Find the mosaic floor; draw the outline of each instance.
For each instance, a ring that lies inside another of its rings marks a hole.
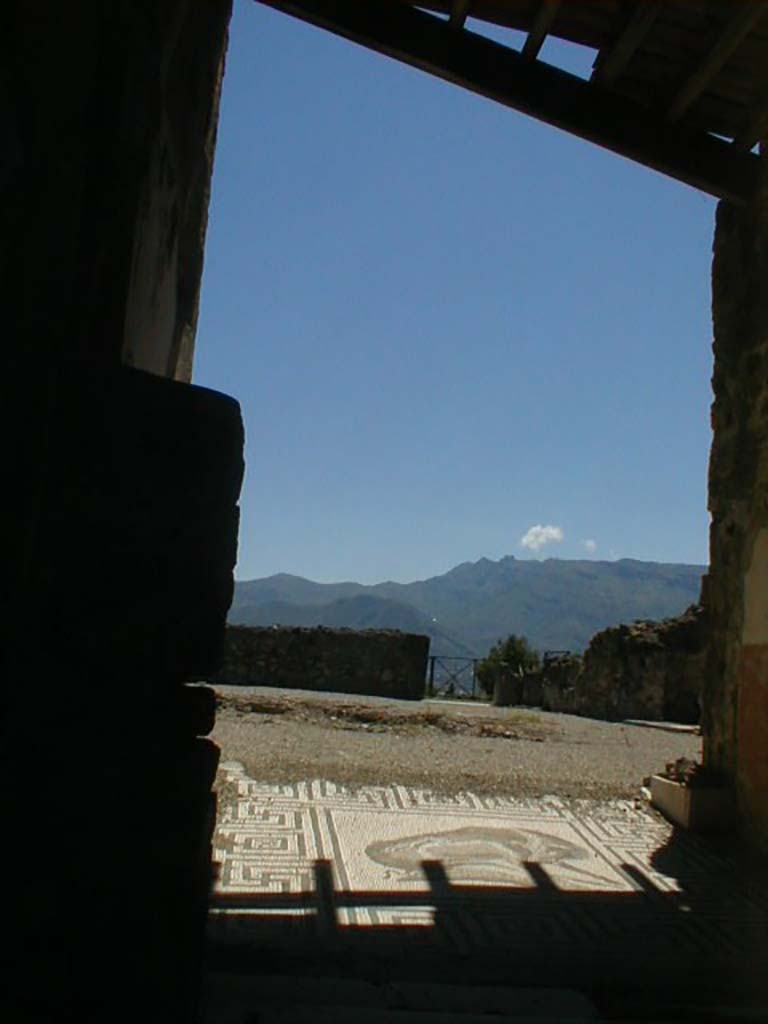
[[[279,786],[261,784],[246,777],[239,763],[224,764],[225,777],[236,789],[236,798],[223,809],[214,840],[218,877],[214,897],[213,927],[217,938],[237,940],[237,934],[258,935],[259,926],[272,946],[281,941],[296,942],[299,931],[307,937],[379,932],[411,941],[419,931],[426,942],[454,952],[503,947],[510,955],[530,958],[536,950],[574,962],[599,956],[606,967],[611,959],[649,958],[644,942],[652,935],[654,955],[702,958],[750,963],[757,949],[768,950],[768,881],[745,874],[726,849],[676,830],[630,800],[595,805],[566,803],[555,796],[532,800],[461,795],[447,798],[400,786],[362,788],[354,793],[321,781]]]
[[[452,884],[530,886],[534,881],[525,863],[541,864],[558,888],[574,890],[631,891],[637,887],[621,866],[627,863],[642,871],[661,891],[678,889],[675,880],[652,869],[650,857],[668,839],[672,828],[637,809],[631,801],[601,805],[599,816],[578,816],[556,797],[527,801],[462,794],[451,799],[404,787],[366,788],[354,794],[321,781],[284,786],[261,785],[246,778],[239,764],[225,764],[228,781],[237,783],[239,800],[234,814],[225,812],[217,830],[214,858],[221,864],[218,889],[223,892],[296,893],[312,889],[313,865],[317,860],[332,860],[336,886],[344,890],[422,890],[430,888],[420,864],[424,861],[442,861]]]

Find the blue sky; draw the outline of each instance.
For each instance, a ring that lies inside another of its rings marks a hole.
[[[223,92],[196,353],[195,382],[232,394],[242,403],[247,435],[238,579],[287,571],[323,581],[425,578],[482,556],[631,558],[707,562],[706,474],[710,435],[711,336],[709,282],[714,200],[674,181],[481,98],[246,0],[235,9]],[[591,54],[549,41],[543,57],[582,73]]]

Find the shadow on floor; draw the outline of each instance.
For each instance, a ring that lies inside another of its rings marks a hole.
[[[676,878],[680,892],[661,891],[635,864],[620,865],[632,891],[560,890],[541,863],[523,863],[532,883],[524,887],[452,884],[441,861],[421,861],[428,887],[420,891],[341,891],[335,886],[332,862],[315,861],[313,891],[297,893],[218,893],[213,897],[209,931],[209,970],[389,980],[575,989],[588,995],[605,1015],[644,1020],[664,1007],[664,1019],[691,1019],[714,1006],[755,1012],[768,1007],[768,886],[761,870],[743,863],[733,845],[714,843],[676,831],[654,857],[656,869]]]

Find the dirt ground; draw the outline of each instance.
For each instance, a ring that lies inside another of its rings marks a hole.
[[[644,779],[678,757],[700,758],[701,737],[689,728],[655,723],[611,723],[542,711],[446,701],[413,702],[269,688],[216,687],[219,705],[213,739],[222,747],[222,761],[240,761],[252,779],[280,783],[320,778],[348,786],[402,784],[449,795],[463,791],[492,795],[536,797],[551,794],[574,798],[604,799],[639,797]]]

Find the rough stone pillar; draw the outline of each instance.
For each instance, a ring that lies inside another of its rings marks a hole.
[[[710,572],[704,586],[704,599],[711,613],[712,641],[703,702],[705,761],[725,774],[736,787],[746,829],[760,841],[768,844],[768,172],[759,193],[749,205],[738,207],[722,201],[718,207],[714,245],[713,282],[714,362],[712,422],[714,432],[709,475],[709,507],[712,518],[710,538]]]

